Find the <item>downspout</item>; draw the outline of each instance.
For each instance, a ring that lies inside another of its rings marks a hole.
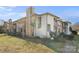
[[[34,22],[33,33],[34,38],[36,35],[36,14],[35,17],[33,21]]]
[[[48,35],[47,31],[48,33],[47,26],[47,21],[48,15],[47,13],[46,20],[46,39],[47,37],[47,33]]]

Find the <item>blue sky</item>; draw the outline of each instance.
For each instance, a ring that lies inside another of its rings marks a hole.
[[[39,14],[47,12],[49,12],[60,17],[62,19],[70,21],[73,23],[79,22],[79,6],[34,6],[35,10],[35,12]],[[10,18],[14,20],[16,20],[20,18],[25,16],[26,15],[26,11],[28,7],[29,6],[0,6],[0,20],[3,20],[8,21],[9,18],[10,20]]]

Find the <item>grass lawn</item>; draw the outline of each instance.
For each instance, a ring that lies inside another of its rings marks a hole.
[[[52,49],[53,49],[57,52],[67,52],[69,50],[67,49],[72,50],[68,52],[79,52],[79,35],[74,35],[76,36],[72,39],[74,40],[68,40],[63,38],[63,40],[66,40],[64,41],[52,41],[49,43],[48,41],[47,46]],[[61,39],[61,38],[60,37],[60,39]],[[67,48],[66,49],[66,47],[67,47]]]
[[[64,42],[53,41],[49,42],[45,45],[52,49],[56,51],[57,52],[61,52],[63,47],[64,47]]]
[[[43,52],[54,52],[54,50],[52,50],[44,45],[39,43],[35,43],[25,40],[11,36],[9,36],[5,34],[0,34],[0,52],[19,52],[17,53],[22,52],[38,52],[36,53],[40,52],[38,53]]]

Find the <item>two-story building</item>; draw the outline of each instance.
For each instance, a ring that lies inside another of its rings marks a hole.
[[[16,34],[17,33],[23,36],[23,37],[27,36],[32,37],[36,37],[37,36],[43,38],[49,38],[50,37],[49,32],[50,30],[58,35],[63,32],[67,34],[69,34],[70,33],[69,28],[71,23],[69,22],[68,22],[61,20],[61,18],[57,16],[50,13],[48,13],[38,14],[34,12],[34,8],[32,7],[28,8],[28,10],[26,12],[26,16],[13,22],[12,22],[10,18],[9,22],[7,22],[3,25],[5,25],[5,32],[8,31],[12,33],[12,32]]]

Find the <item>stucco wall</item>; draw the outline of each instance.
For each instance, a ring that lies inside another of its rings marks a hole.
[[[41,28],[38,28],[39,19],[39,15],[36,21],[36,36],[38,36],[42,38],[49,37],[50,37],[49,34],[49,32],[47,30],[47,24],[50,24],[51,26],[51,31],[55,32],[54,31],[54,22],[53,24],[54,20],[53,21],[54,17],[50,15],[45,14],[47,15],[42,15],[41,18]]]

